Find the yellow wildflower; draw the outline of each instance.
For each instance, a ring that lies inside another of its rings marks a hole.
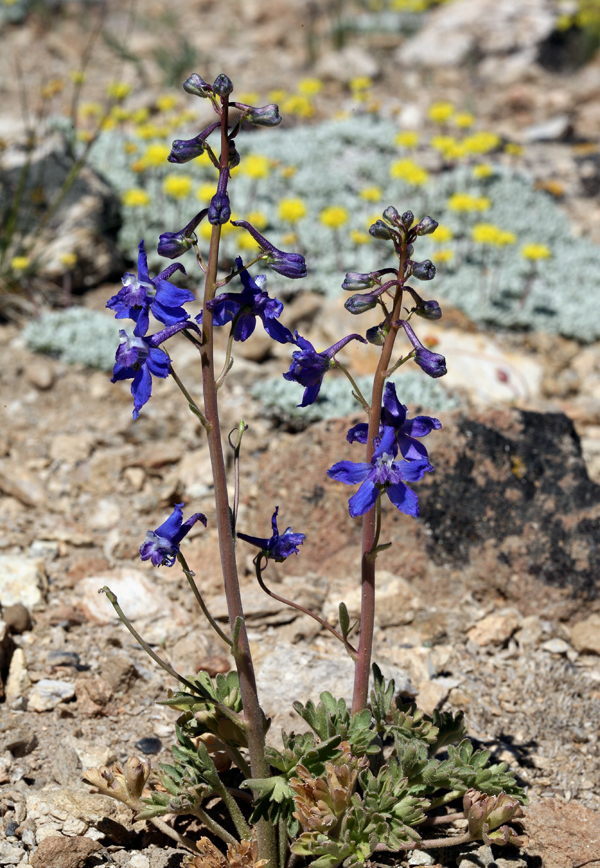
[[[319,78],[308,77],[300,80],[297,87],[298,93],[310,98],[315,96],[323,89],[323,83]]]
[[[125,207],[131,208],[146,207],[151,201],[149,194],[144,190],[140,188],[131,188],[125,192],[122,197],[122,202]]]
[[[83,84],[86,80],[86,73],[80,70],[72,70],[69,72],[69,76],[72,82],[77,85]]]
[[[354,95],[367,90],[372,86],[373,82],[371,78],[367,76],[359,76],[350,80],[350,88]]]
[[[368,244],[371,240],[371,236],[367,233],[357,230],[350,230],[350,238],[352,242],[356,245]]]
[[[299,94],[289,96],[283,103],[281,107],[283,112],[296,115],[302,118],[310,118],[314,113],[314,109],[309,99],[303,95]]]
[[[102,115],[104,111],[102,105],[96,102],[82,102],[79,107],[79,114],[82,119],[85,119]]]
[[[491,165],[483,163],[473,167],[472,173],[475,178],[480,179],[484,179],[489,177],[493,175],[494,171]]]
[[[377,186],[369,186],[362,189],[359,193],[360,198],[366,201],[373,202],[377,202],[381,200],[382,196],[382,190]]]
[[[499,135],[495,133],[486,131],[480,131],[464,138],[462,143],[467,152],[471,154],[482,154],[487,153],[499,147],[501,140]]]
[[[334,230],[339,228],[347,222],[348,218],[348,212],[344,207],[332,205],[323,209],[320,215],[320,220],[323,225]]]
[[[43,99],[50,99],[59,93],[64,89],[64,83],[62,79],[50,79],[41,89],[41,94]]]
[[[503,246],[507,244],[515,243],[516,237],[512,232],[501,229],[493,224],[485,223],[481,223],[475,225],[472,229],[472,239],[477,243],[498,246]]]
[[[250,154],[240,163],[240,171],[254,179],[260,179],[268,177],[270,170],[270,161],[268,157],[258,154]]]
[[[256,241],[252,237],[248,232],[242,232],[236,242],[237,246],[239,250],[248,251],[253,251],[260,252],[260,248],[258,246]]]
[[[402,180],[411,185],[416,186],[420,186],[426,183],[429,178],[428,172],[411,159],[401,159],[391,164],[390,171],[390,177]]]
[[[293,225],[299,220],[306,216],[307,212],[305,204],[303,200],[298,198],[281,199],[278,206],[278,215],[280,219],[290,223]]]
[[[124,152],[128,155],[131,155],[138,152],[138,146],[134,143],[128,141],[124,143],[123,148]]]
[[[170,153],[171,149],[168,145],[159,143],[153,143],[147,147],[141,159],[142,162],[145,168],[155,168],[163,165]]]
[[[519,156],[523,154],[525,150],[523,146],[517,144],[512,142],[505,143],[504,149],[505,153],[515,156]]]
[[[139,108],[132,112],[131,118],[134,124],[141,125],[145,123],[149,117],[150,113],[148,108]]]
[[[497,244],[500,246],[516,243],[517,237],[514,233],[508,230],[500,230],[498,234]]]
[[[433,254],[432,258],[434,262],[440,264],[444,264],[450,261],[454,258],[454,251],[450,249],[440,249]]]
[[[453,117],[453,123],[457,126],[461,128],[467,128],[471,127],[475,123],[475,119],[474,115],[468,112],[464,112],[458,113]]]
[[[259,103],[260,97],[257,92],[244,92],[235,95],[235,101],[248,105],[255,105]]]
[[[491,205],[491,201],[486,197],[477,197],[462,193],[454,193],[449,199],[446,206],[451,210],[459,212],[484,211],[488,209]]]
[[[61,254],[59,258],[61,263],[67,268],[72,268],[76,264],[77,260],[77,255],[72,252]]]
[[[112,82],[107,87],[107,94],[111,99],[122,100],[126,98],[132,91],[132,87],[128,84],[124,82]]]
[[[432,104],[429,108],[428,113],[427,112],[429,119],[438,124],[444,124],[451,118],[454,113],[454,105],[449,102],[444,102],[440,101]]]
[[[157,97],[156,102],[156,106],[158,110],[165,113],[170,111],[174,109],[177,105],[179,100],[177,96],[172,94],[162,94]]]
[[[209,202],[215,194],[216,188],[214,183],[207,183],[209,182],[203,184],[198,187],[196,194],[199,201],[204,202]]]
[[[16,256],[11,259],[10,263],[11,267],[14,271],[23,271],[27,269],[30,265],[31,261],[28,257],[24,256]]]
[[[173,174],[166,176],[163,182],[163,192],[168,196],[175,199],[183,199],[190,195],[192,188],[193,182],[191,177],[187,175],[178,175]]]
[[[419,142],[419,134],[415,131],[409,130],[405,130],[400,132],[395,136],[394,143],[400,147],[413,148],[417,146]]]
[[[284,89],[280,88],[278,89],[274,89],[269,92],[268,97],[270,102],[279,104],[281,102],[288,96],[288,92]]]
[[[114,118],[110,116],[103,118],[100,127],[103,131],[107,131],[111,130],[115,128],[117,124]]]
[[[431,240],[437,243],[444,243],[451,240],[454,236],[452,230],[448,226],[443,224],[439,224],[435,230],[431,235]]]
[[[525,244],[521,249],[521,255],[526,259],[533,261],[549,258],[551,257],[551,250],[546,245],[537,243]]]

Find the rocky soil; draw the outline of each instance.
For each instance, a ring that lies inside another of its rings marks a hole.
[[[182,500],[208,516],[208,530],[195,526],[183,549],[217,618],[224,618],[206,442],[170,379],[155,384],[153,399],[134,424],[127,384],[110,385],[109,376],[31,354],[15,325],[0,326],[0,602],[0,668],[4,694],[0,710],[0,864],[50,866],[113,865],[152,868],[180,866],[182,854],[168,838],[81,783],[84,769],[144,753],[155,763],[168,760],[175,715],[157,703],[171,685],[120,624],[98,588],[108,583],[146,640],[180,672],[227,670],[228,656],[201,619],[177,569],[152,570],[136,556],[146,532],[162,523],[174,502]],[[445,319],[432,332],[449,358],[461,359],[450,382],[461,409],[440,415],[444,428],[427,443],[437,471],[435,485],[422,488],[423,520],[393,522],[394,548],[380,557],[382,601],[376,631],[376,655],[402,691],[425,709],[465,709],[473,740],[516,769],[532,800],[524,825],[530,841],[523,851],[468,847],[457,853],[416,854],[404,864],[554,868],[600,863],[600,773],[597,723],[600,710],[600,604],[596,598],[600,507],[600,345],[583,346],[557,337],[481,332],[457,311],[445,310]],[[163,88],[154,50],[161,40],[179,48],[184,34],[198,51],[197,70],[208,78],[224,69],[261,94],[310,72],[326,79],[319,113],[344,105],[351,75],[378,75],[383,93],[418,116],[433,99],[470,100],[479,118],[518,141],[529,142],[523,159],[542,184],[560,179],[562,202],[578,231],[600,242],[596,157],[576,148],[597,135],[600,64],[595,60],[575,72],[547,69],[525,55],[532,46],[484,44],[485,61],[420,68],[402,65],[399,40],[386,33],[350,38],[351,53],[333,51],[326,4],[247,2],[174,4],[139,3],[127,45],[143,62],[115,68],[114,50],[100,41],[91,57],[89,99],[103,94],[106,82],[120,76],[135,83],[142,70],[148,95]],[[248,392],[252,384],[287,368],[287,350],[276,348],[274,355],[249,350],[235,362],[223,403],[224,431],[243,419],[251,426],[245,438],[239,525],[266,536],[271,508],[279,502],[282,524],[307,533],[306,552],[270,575],[273,588],[330,618],[343,598],[351,610],[356,601],[356,530],[345,516],[347,493],[323,477],[335,431],[340,443],[350,420],[325,422],[295,434],[274,423]],[[258,677],[273,734],[301,723],[290,711],[292,698],[317,699],[320,690],[348,694],[348,663],[314,621],[268,599],[255,587],[248,549],[240,549],[240,571]],[[51,23],[40,16],[0,33],[0,77],[7,114],[16,117],[17,91],[12,70],[18,52],[27,85],[37,84],[30,48],[36,46],[35,68],[54,78],[76,65],[94,16],[73,6]],[[342,306],[305,297],[288,314],[314,343],[328,347],[347,326]],[[573,140],[539,141],[538,128],[564,115]],[[180,376],[194,383],[198,365],[184,341],[174,351]],[[107,284],[83,296],[82,304],[100,310],[117,285]],[[126,33],[130,21],[122,6],[109,4],[107,26]],[[538,3],[528,11],[540,21],[535,44],[542,45],[551,4]],[[457,516],[468,522],[469,546],[452,546]],[[464,459],[475,462],[462,491],[456,489]],[[497,369],[515,371],[512,383],[498,385]],[[476,356],[483,345],[493,358],[487,370]],[[485,432],[475,444],[465,431]],[[513,32],[502,18],[500,32]]]

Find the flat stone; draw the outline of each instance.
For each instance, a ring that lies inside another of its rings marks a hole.
[[[44,601],[43,593],[47,584],[43,560],[22,557],[15,555],[0,555],[0,601],[3,607],[20,603],[30,609],[40,607]]]
[[[504,645],[518,628],[521,620],[520,614],[515,609],[508,609],[504,611],[490,615],[484,618],[468,631],[467,635],[470,640],[482,647],[489,645]]]
[[[46,505],[46,496],[43,488],[36,477],[10,459],[0,461],[0,491],[14,498],[26,506],[33,508]]]
[[[43,679],[36,683],[30,692],[28,698],[28,710],[39,712],[45,712],[54,709],[60,702],[71,699],[75,696],[75,684],[61,680]]]
[[[102,844],[87,837],[73,838],[66,838],[62,836],[52,836],[43,840],[31,858],[30,863],[34,868],[84,868],[88,858],[91,854],[102,849]]]
[[[538,857],[545,868],[572,868],[576,865],[580,866],[591,865],[600,859],[600,814],[574,802],[566,803],[554,797],[529,804],[525,811],[524,826],[530,842],[524,849],[528,856]]]
[[[90,434],[85,433],[81,434],[59,434],[53,437],[50,446],[50,457],[54,460],[74,464],[86,460],[90,455],[94,446],[95,438]]]
[[[35,361],[25,366],[25,376],[29,383],[42,391],[50,389],[55,381],[55,373],[51,365],[44,360],[38,357]]]
[[[22,862],[27,853],[20,844],[14,843],[14,844],[5,840],[0,840],[0,865],[17,865]]]
[[[101,498],[96,503],[94,511],[90,515],[87,523],[90,528],[101,531],[110,529],[119,523],[121,516],[121,511],[117,501],[109,498]]]
[[[570,633],[571,643],[578,653],[591,653],[600,655],[600,614],[596,614],[591,615],[586,619],[575,624],[571,628]]]
[[[132,812],[126,806],[107,796],[89,793],[83,788],[64,786],[50,786],[30,794],[26,798],[27,817],[36,823],[36,839],[38,843],[53,835],[60,834],[72,837],[85,835],[90,827],[101,828],[105,817],[119,823],[128,828],[131,827]]]
[[[163,614],[168,615],[172,610],[172,605],[168,598],[161,592],[155,581],[149,579],[146,574],[134,568],[121,568],[84,579],[77,586],[82,595],[81,604],[90,619],[102,624],[120,620],[105,594],[98,592],[105,584],[114,592],[123,611],[129,620],[147,619]]]

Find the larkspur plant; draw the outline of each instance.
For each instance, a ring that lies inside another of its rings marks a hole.
[[[176,288],[168,279],[182,265],[170,265],[154,278],[148,272],[144,243],[140,243],[137,275],[125,274],[122,288],[107,304],[121,318],[133,320],[133,332],[122,330],[112,381],[131,379],[135,419],[151,397],[153,377],[172,377],[206,432],[212,465],[223,580],[229,615],[229,630],[221,629],[211,614],[179,545],[195,522],[208,523],[200,512],[184,518],[182,502],[141,544],[140,556],[157,567],[179,564],[206,619],[230,651],[236,668],[213,679],[203,672],[184,678],[163,661],[135,631],[109,588],[103,588],[122,621],[153,659],[180,683],[162,704],[179,710],[172,764],[161,764],[147,787],[151,770],[148,762],[131,757],[124,772],[119,767],[87,770],[86,777],[99,790],[129,805],[140,819],[148,819],[189,850],[188,865],[290,868],[300,860],[317,868],[351,867],[366,862],[375,852],[438,848],[472,841],[521,843],[509,823],[527,800],[504,763],[490,765],[490,751],[475,750],[466,736],[462,713],[423,713],[413,704],[403,704],[371,659],[374,627],[376,557],[390,545],[380,541],[383,495],[406,516],[419,516],[418,496],[412,486],[433,470],[422,438],[441,428],[439,420],[423,415],[410,419],[390,375],[411,360],[433,379],[446,374],[445,358],[422,345],[411,324],[416,318],[439,319],[442,313],[437,301],[423,299],[408,280],[430,281],[436,273],[431,261],[414,259],[414,244],[438,228],[435,220],[388,207],[369,229],[373,236],[391,243],[397,264],[367,273],[348,272],[341,287],[353,293],[344,305],[353,316],[377,309],[380,321],[363,335],[353,332],[322,352],[279,322],[284,305],[266,292],[266,275],[251,276],[249,267],[261,262],[283,278],[302,279],[307,273],[304,256],[279,250],[246,221],[236,221],[259,245],[255,258],[245,264],[239,256],[230,271],[219,278],[219,245],[223,226],[230,220],[230,168],[241,160],[235,144],[244,122],[273,127],[281,121],[277,105],[255,107],[231,100],[233,85],[223,74],[211,85],[194,73],[184,84],[186,92],[210,101],[218,120],[189,142],[175,141],[168,160],[182,164],[207,152],[219,175],[212,202],[181,230],[163,232],[157,249],[172,260],[192,249],[205,278],[202,311],[193,315],[184,307],[195,299],[192,290]],[[292,349],[291,366],[282,376],[305,387],[301,407],[312,405],[328,372],[336,367],[348,378],[352,392],[368,418],[348,430],[347,441],[365,446],[364,461],[339,460],[328,471],[329,478],[360,487],[349,499],[349,514],[363,519],[360,627],[351,624],[346,604],[340,603],[338,627],[270,591],[263,575],[270,561],[281,562],[299,551],[305,534],[278,526],[279,506],[274,505],[270,538],[238,531],[239,463],[245,424],[242,420],[228,440],[234,451],[235,485],[233,504],[229,503],[217,398],[233,362],[234,343],[249,340],[259,321],[270,338]],[[254,547],[256,579],[266,593],[309,615],[341,642],[356,666],[352,706],[324,691],[318,704],[294,702],[294,709],[312,730],[301,734],[282,732],[280,749],[267,746],[265,736],[269,723],[261,709],[236,570],[235,546],[238,539]],[[201,409],[177,374],[164,345],[179,332],[198,350],[202,373],[204,405]],[[369,401],[337,355],[350,340],[379,346],[380,354]],[[199,819],[213,839],[191,840],[160,819],[166,815],[189,815]],[[219,374],[214,368],[213,329],[230,325],[225,366]],[[468,821],[466,832],[434,837],[420,832],[461,819]],[[204,219],[212,226],[209,253],[204,259],[195,230]],[[230,817],[224,826],[210,809],[218,798]],[[406,350],[394,360],[396,337],[407,340]],[[220,130],[219,154],[207,141]],[[164,326],[150,335],[150,314]],[[236,279],[242,290],[221,291]],[[226,858],[214,845],[228,845]],[[445,808],[462,799],[458,810]]]

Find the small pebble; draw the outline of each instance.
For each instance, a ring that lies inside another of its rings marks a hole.
[[[5,833],[7,837],[11,837],[15,836],[19,825],[16,821],[12,820],[6,825]]]
[[[542,643],[541,648],[544,650],[554,654],[564,654],[571,650],[570,645],[565,641],[559,638],[553,638]]]
[[[79,653],[62,650],[55,650],[48,652],[46,659],[47,663],[54,667],[59,666],[69,666],[78,667],[80,662]]]
[[[28,608],[21,603],[16,603],[12,605],[4,607],[2,611],[2,618],[7,624],[11,633],[16,634],[21,634],[31,629],[32,625],[31,617]]]
[[[162,743],[160,739],[156,737],[144,737],[134,744],[139,750],[146,755],[151,755],[158,754],[162,748]]]

